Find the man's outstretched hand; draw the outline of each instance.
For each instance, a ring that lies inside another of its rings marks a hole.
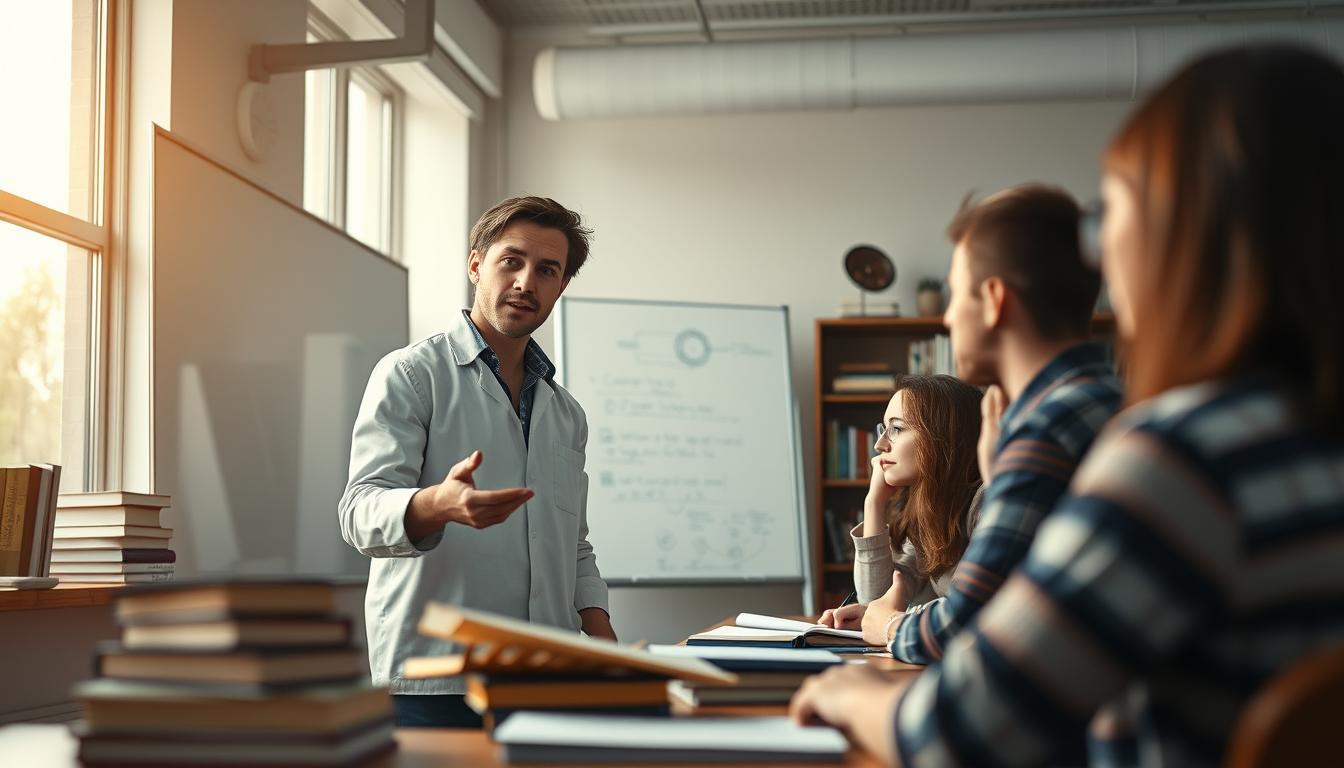
[[[423,539],[447,523],[456,523],[477,529],[484,529],[500,523],[536,494],[529,488],[513,488],[494,490],[480,490],[475,487],[473,473],[483,462],[483,454],[478,449],[451,468],[443,481],[436,485],[422,489],[413,496],[407,511],[405,522],[408,537],[413,541]]]

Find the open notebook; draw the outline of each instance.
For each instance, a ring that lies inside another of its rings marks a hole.
[[[871,647],[864,640],[861,631],[836,629],[801,621],[742,612],[736,617],[734,625],[724,626],[690,636],[686,642],[690,645],[740,645],[761,647],[859,649]]]

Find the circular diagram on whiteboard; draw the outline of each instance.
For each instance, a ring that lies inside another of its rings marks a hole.
[[[676,337],[674,344],[675,353],[680,361],[690,367],[697,367],[702,366],[708,362],[711,350],[708,338],[698,330],[691,329],[680,332]]]

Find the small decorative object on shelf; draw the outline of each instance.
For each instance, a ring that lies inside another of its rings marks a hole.
[[[920,316],[941,316],[944,310],[942,282],[936,278],[922,278],[917,285],[916,300],[916,306]]]
[[[896,277],[896,269],[894,263],[879,249],[870,245],[856,245],[847,252],[844,259],[844,268],[851,280],[861,289],[859,298],[857,315],[862,316],[868,314],[865,291],[876,292],[886,290],[894,284]],[[892,301],[887,305],[874,307],[874,314],[894,315],[899,313],[899,307]],[[841,305],[841,315],[853,315],[852,311],[847,311],[846,304]]]

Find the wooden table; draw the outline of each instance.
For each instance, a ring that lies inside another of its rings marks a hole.
[[[398,750],[370,764],[379,768],[431,768],[449,764],[488,768],[507,765],[500,760],[498,747],[481,731],[448,729],[397,729]],[[77,741],[65,725],[19,725],[0,728],[0,766],[24,766],[28,768],[77,768]],[[783,705],[703,707],[692,712],[678,704],[673,707],[674,717],[723,717],[778,716],[785,714],[786,709]],[[848,657],[900,673],[916,674],[920,668],[894,660],[889,655],[863,654]],[[852,768],[876,768],[883,764],[870,755],[851,749],[842,765]],[[682,768],[682,764],[659,764],[639,763],[640,768]],[[788,763],[778,765],[796,768],[809,764]],[[751,763],[755,767],[769,764]]]

